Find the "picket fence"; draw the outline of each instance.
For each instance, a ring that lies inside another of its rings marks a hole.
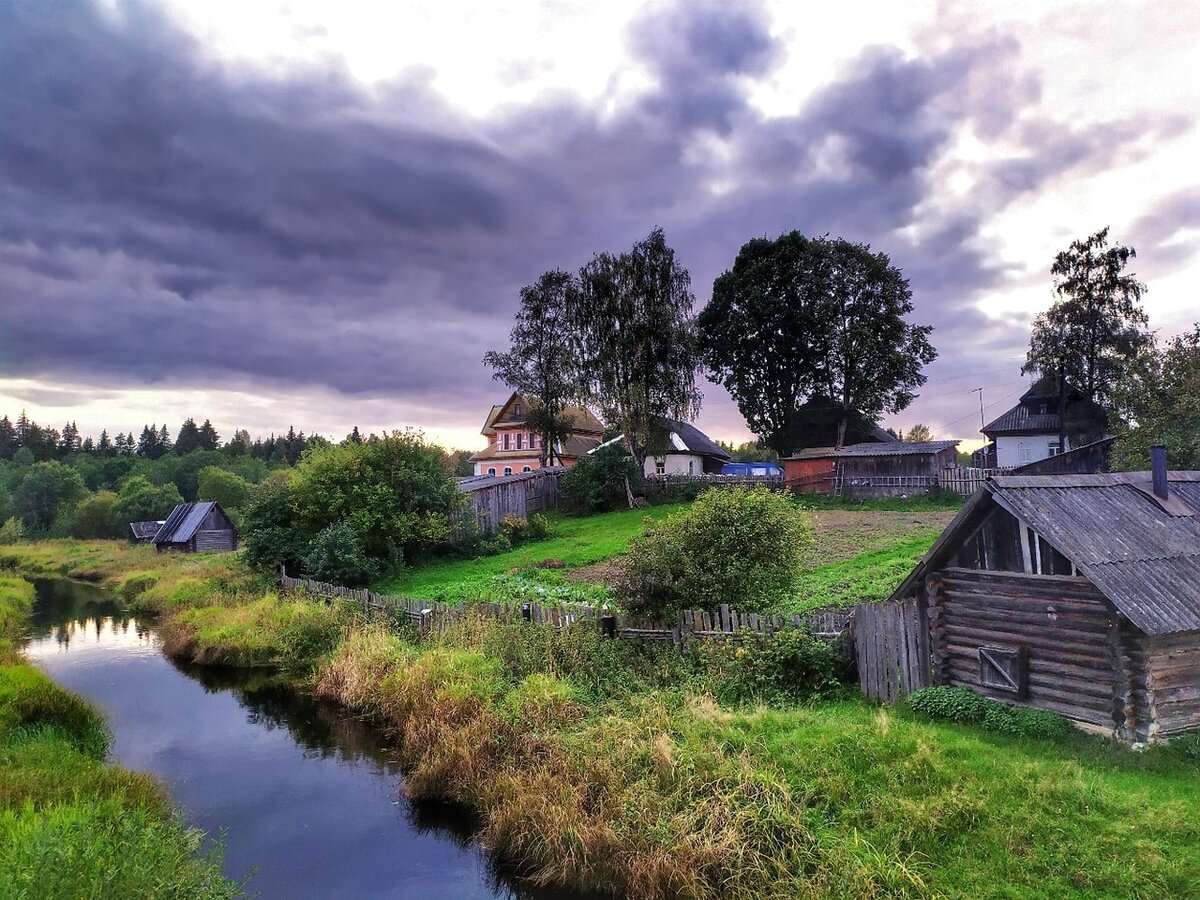
[[[550,605],[530,602],[517,605],[492,602],[475,603],[466,606],[395,595],[378,594],[366,589],[357,589],[306,579],[293,578],[283,574],[280,578],[281,588],[325,600],[340,600],[357,604],[369,618],[375,616],[416,624],[423,635],[428,635],[470,614],[505,621],[523,620],[533,624],[561,628],[578,622],[593,621],[615,638],[661,641],[681,645],[692,639],[743,639],[748,635],[765,635],[791,628],[802,628],[819,637],[833,639],[844,637],[850,625],[851,611],[843,609],[823,609],[792,615],[767,615],[741,613],[726,604],[720,605],[715,612],[693,610],[683,613],[676,624],[623,624],[614,611],[592,605],[563,603]]]

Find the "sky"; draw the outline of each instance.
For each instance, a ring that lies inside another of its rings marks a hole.
[[[915,322],[933,325],[938,356],[914,405],[882,423],[978,443],[980,386],[988,420],[1010,407],[1029,382],[1019,374],[1032,318],[1051,303],[1053,254],[1102,227],[1138,253],[1132,269],[1149,286],[1144,305],[1161,339],[1200,321],[1200,143],[1194,114],[1200,107],[1200,3],[1003,3],[575,2],[290,2],[0,0],[0,412],[97,434],[209,416],[223,436],[302,430],[331,436],[414,427],[449,447],[480,448],[484,414],[507,393],[480,361],[487,349],[505,349],[520,289],[550,268],[577,269],[599,251],[619,252],[659,226],[691,274],[697,311],[746,240],[790,231],[843,237],[885,252],[912,282]],[[716,439],[750,438],[736,407],[722,388],[706,381],[698,425]]]

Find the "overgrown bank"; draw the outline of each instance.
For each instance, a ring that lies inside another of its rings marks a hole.
[[[0,575],[0,896],[7,898],[185,898],[228,898],[242,895],[239,887],[222,876],[217,856],[200,854],[204,834],[186,826],[173,810],[164,789],[150,777],[103,763],[110,737],[101,716],[88,703],[60,688],[23,660],[12,644],[26,626],[33,597],[32,585],[23,579]]]

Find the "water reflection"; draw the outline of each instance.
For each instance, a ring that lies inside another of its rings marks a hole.
[[[225,834],[225,872],[237,879],[255,871],[249,887],[264,897],[371,898],[548,900],[579,895],[526,889],[511,874],[492,866],[472,840],[475,822],[454,806],[409,802],[400,791],[401,772],[380,730],[333,707],[296,693],[270,672],[174,664],[161,654],[156,633],[123,610],[113,595],[91,586],[60,580],[39,581],[27,654],[62,684],[101,705],[114,731],[113,758],[131,768],[152,772],[164,779],[191,821],[212,835]]]

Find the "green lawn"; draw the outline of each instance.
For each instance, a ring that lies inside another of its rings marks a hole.
[[[797,583],[795,610],[802,611],[826,607],[849,607],[859,603],[884,601],[909,573],[941,532],[937,527],[896,536],[867,551],[846,559],[810,568],[801,575]]]
[[[624,510],[582,517],[554,516],[551,537],[502,554],[487,557],[432,562],[406,570],[400,578],[384,579],[372,586],[377,591],[430,599],[458,599],[470,596],[487,596],[488,581],[495,576],[530,567],[546,559],[560,559],[568,569],[602,561],[625,552],[632,538],[644,531],[646,519],[660,520],[686,504],[672,504],[637,510]]]

